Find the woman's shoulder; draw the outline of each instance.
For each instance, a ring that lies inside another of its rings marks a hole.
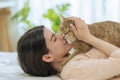
[[[80,67],[81,65],[80,63],[84,62],[85,60],[89,59],[89,57],[84,54],[79,54],[77,55],[69,61],[70,61],[64,65],[61,72],[61,74],[60,74],[62,77],[65,77],[68,76],[69,77],[71,74],[74,74],[74,72],[82,72],[77,70],[77,67],[79,70],[82,70],[82,67]],[[78,67],[79,67],[79,68]]]

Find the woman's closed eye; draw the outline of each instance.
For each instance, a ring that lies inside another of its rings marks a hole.
[[[57,39],[56,36],[55,38],[54,36],[54,43]]]
[[[57,35],[54,34],[54,42],[58,41],[57,40]]]
[[[55,42],[57,39],[55,35],[56,34],[52,34],[51,39],[51,41]]]

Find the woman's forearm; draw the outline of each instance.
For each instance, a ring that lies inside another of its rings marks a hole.
[[[104,53],[106,54],[104,55],[110,56],[110,55],[114,50],[118,49],[118,47],[107,42],[103,40],[99,39],[92,35],[88,36],[90,37],[86,37],[88,38],[83,41],[88,42],[86,43],[90,44]]]
[[[114,50],[118,49],[118,47],[109,43],[97,38],[92,35],[89,31],[88,25],[81,19],[76,17],[70,17],[69,19],[75,22],[73,23],[75,24],[70,24],[71,27],[73,32],[74,32],[75,35],[78,39],[88,43],[89,44],[90,44],[101,51],[102,52],[109,56]]]

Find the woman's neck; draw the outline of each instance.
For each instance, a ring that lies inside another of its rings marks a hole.
[[[54,68],[55,69],[60,73],[62,69],[61,64],[61,62],[53,62],[52,65]]]
[[[54,68],[55,69],[60,73],[62,69],[62,63],[67,57],[62,58],[64,59],[57,60],[53,62],[52,61],[52,65]]]

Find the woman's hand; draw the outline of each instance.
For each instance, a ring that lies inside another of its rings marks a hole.
[[[72,29],[75,35],[78,39],[83,41],[86,42],[99,50],[105,54],[105,55],[110,56],[112,52],[120,48],[118,48],[118,47],[107,42],[96,37],[91,34],[90,33],[87,25],[84,21],[79,18],[75,17],[70,17],[69,20],[73,20],[74,22],[74,24],[71,24]]]
[[[88,26],[84,21],[79,18],[75,17],[70,17],[67,19],[74,21],[74,24],[70,24],[70,26],[71,26],[74,33],[76,37],[80,40],[84,41],[90,37],[91,35],[89,31]]]

